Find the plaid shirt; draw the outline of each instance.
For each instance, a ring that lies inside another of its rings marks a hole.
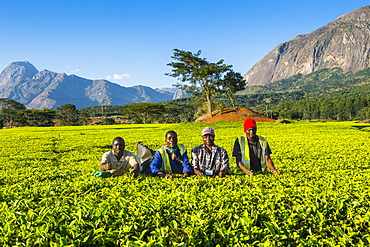
[[[203,171],[207,169],[213,170],[215,175],[216,174],[220,171],[227,170],[229,170],[229,161],[228,156],[226,150],[216,145],[212,146],[212,152],[204,145],[206,144],[202,144],[192,149],[192,167],[201,171]]]

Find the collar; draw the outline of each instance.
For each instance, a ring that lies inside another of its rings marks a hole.
[[[255,137],[251,140],[246,137],[245,138],[250,142],[256,142],[260,139],[259,138],[256,134]]]
[[[177,149],[172,149],[167,146],[166,145],[166,149],[174,153],[178,150],[178,147],[175,148]]]
[[[215,145],[212,146],[212,151],[215,150],[217,150],[217,146]],[[202,147],[205,149],[208,149],[209,150],[204,143],[203,145],[202,143]]]

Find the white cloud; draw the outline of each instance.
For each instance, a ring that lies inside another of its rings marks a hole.
[[[115,74],[112,76],[110,75],[105,78],[110,79],[120,80],[127,79],[131,77],[131,75],[127,73],[123,74]]]
[[[80,69],[76,69],[72,71],[72,73],[76,73],[80,71]]]

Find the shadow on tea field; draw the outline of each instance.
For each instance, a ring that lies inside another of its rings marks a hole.
[[[356,128],[360,130],[361,130],[365,128],[369,128],[370,126],[370,125],[363,125],[359,126],[351,126]]]

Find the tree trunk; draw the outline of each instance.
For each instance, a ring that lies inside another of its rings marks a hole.
[[[229,96],[229,99],[232,105],[232,108],[235,108],[235,100],[232,94],[227,95]]]
[[[212,117],[212,106],[211,102],[210,93],[207,89],[206,91],[206,99],[208,111],[208,115],[211,117]]]

